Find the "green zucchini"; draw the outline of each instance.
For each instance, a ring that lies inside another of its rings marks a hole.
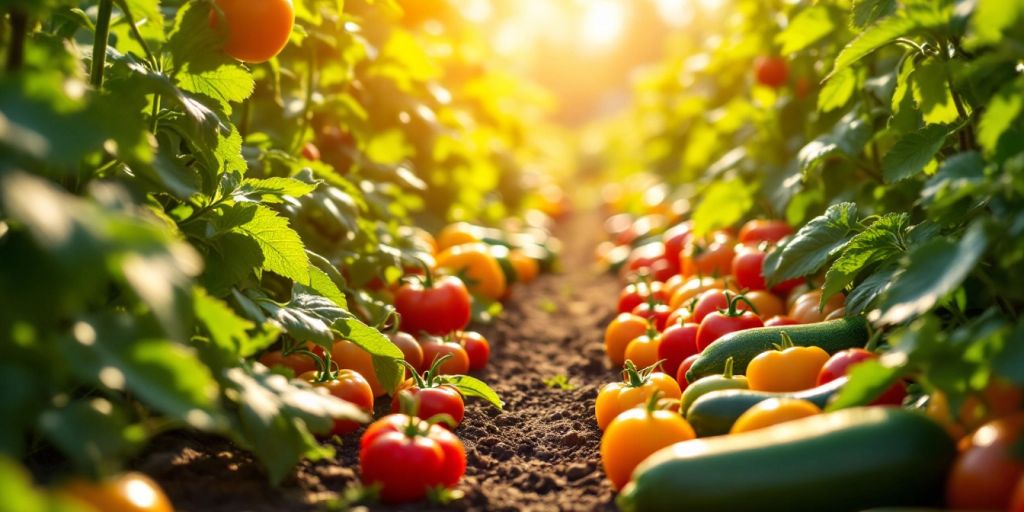
[[[703,351],[687,373],[687,380],[691,382],[708,375],[721,374],[724,370],[726,360],[732,356],[736,374],[745,374],[747,366],[751,360],[761,353],[773,349],[775,344],[781,343],[781,334],[784,332],[790,336],[796,346],[819,346],[831,354],[847,349],[865,346],[869,337],[867,321],[861,315],[835,320],[811,324],[757,328],[730,333],[711,344]]]
[[[758,403],[771,398],[795,398],[809,401],[823,409],[848,380],[844,377],[814,388],[798,392],[780,393],[737,389],[713,391],[697,398],[686,412],[686,418],[698,436],[703,437],[727,434],[737,419],[746,411]]]
[[[632,482],[624,488],[618,499],[619,507],[628,512],[698,510],[704,512],[727,511],[854,511],[883,506],[929,506],[941,500],[945,478],[956,453],[954,442],[941,426],[922,414],[898,408],[869,407],[849,409],[810,417],[747,433],[681,442],[660,450],[641,463],[634,472]]]

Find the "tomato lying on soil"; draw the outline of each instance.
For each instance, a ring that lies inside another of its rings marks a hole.
[[[314,386],[326,389],[335,397],[349,402],[372,414],[374,403],[374,395],[371,386],[361,374],[351,370],[340,370],[332,375],[324,376],[318,371],[306,372],[298,377],[308,382]],[[361,424],[350,420],[335,420],[332,434],[342,435],[356,431]]]
[[[394,414],[381,419],[370,426],[361,438],[359,454],[361,480],[366,485],[379,485],[381,501],[385,503],[400,503],[422,500],[431,489],[439,487],[451,488],[458,483],[465,471],[466,457],[463,444],[455,435],[437,425],[431,425],[421,419],[400,414]]]

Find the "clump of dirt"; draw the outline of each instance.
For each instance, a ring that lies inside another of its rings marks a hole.
[[[483,402],[469,400],[465,420],[456,432],[465,444],[468,458],[467,474],[458,488],[464,497],[438,510],[613,510],[613,492],[602,471],[599,454],[600,432],[593,417],[594,403],[599,387],[617,376],[605,363],[602,339],[604,327],[613,316],[617,287],[615,280],[592,269],[590,253],[599,229],[596,217],[578,217],[562,229],[564,273],[546,276],[531,285],[517,287],[500,321],[479,329],[492,343],[491,362],[479,377],[491,384],[505,401],[505,411],[499,412]],[[332,460],[303,463],[281,487],[269,488],[264,472],[251,455],[220,439],[175,433],[158,439],[136,467],[154,477],[163,486],[179,511],[250,511],[315,510],[358,480],[358,434],[347,437]],[[415,503],[396,510],[431,510],[427,503]]]

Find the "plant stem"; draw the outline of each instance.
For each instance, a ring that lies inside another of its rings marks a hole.
[[[11,72],[18,71],[22,66],[24,62],[24,51],[28,28],[28,17],[26,13],[20,9],[12,9],[10,13],[11,27],[12,28],[11,39],[8,49],[6,64],[6,71]]]
[[[102,88],[110,26],[113,4],[113,0],[100,0],[94,43],[92,67],[91,72],[91,84],[98,90]]]
[[[129,24],[130,30],[133,36],[141,46],[146,56],[147,60],[154,69],[158,69],[160,64],[150,49],[147,43],[136,25],[136,22],[130,9],[125,0],[115,0],[119,8],[124,14]]]

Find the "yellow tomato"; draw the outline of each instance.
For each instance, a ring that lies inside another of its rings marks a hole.
[[[630,341],[625,352],[625,358],[632,361],[635,365],[641,368],[645,368],[655,364],[659,359],[659,348],[661,340],[660,334],[654,333],[646,333]]]
[[[465,222],[458,222],[446,226],[438,235],[436,241],[438,249],[442,251],[455,246],[470,243],[480,242],[480,238],[477,233],[477,227]]]
[[[499,262],[491,253],[489,246],[482,243],[470,243],[455,246],[444,249],[437,257],[437,268],[462,279],[471,293],[495,300],[499,300],[504,296],[507,284],[506,279]]]
[[[528,256],[520,250],[512,250],[509,254],[509,260],[515,269],[519,281],[525,283],[531,282],[538,277],[540,269],[538,261]]]
[[[631,409],[619,415],[609,424],[602,437],[600,447],[601,458],[605,472],[615,489],[620,489],[628,482],[633,471],[643,460],[658,450],[678,442],[690,440],[696,437],[694,430],[676,411],[657,410],[653,407]]]
[[[764,352],[755,357],[748,365],[746,373],[751,390],[778,392],[791,392],[809,389],[816,386],[818,375],[830,356],[827,352],[819,347],[811,347],[793,346],[792,341],[785,337],[781,349]]]
[[[681,393],[678,385],[674,379],[666,374],[659,372],[655,372],[648,375],[641,375],[631,363],[627,363],[626,374],[626,381],[607,384],[601,389],[595,402],[595,414],[599,426],[603,431],[613,419],[623,412],[646,402],[656,391],[660,391],[663,398],[678,399]]]
[[[821,409],[809,401],[790,398],[773,398],[758,403],[746,411],[737,419],[730,432],[732,434],[747,432],[798,419],[822,413]]]
[[[95,483],[82,480],[73,480],[60,489],[60,493],[81,504],[90,506],[99,512],[173,512],[174,508],[160,487],[146,475],[132,472],[123,474],[105,482]]]

